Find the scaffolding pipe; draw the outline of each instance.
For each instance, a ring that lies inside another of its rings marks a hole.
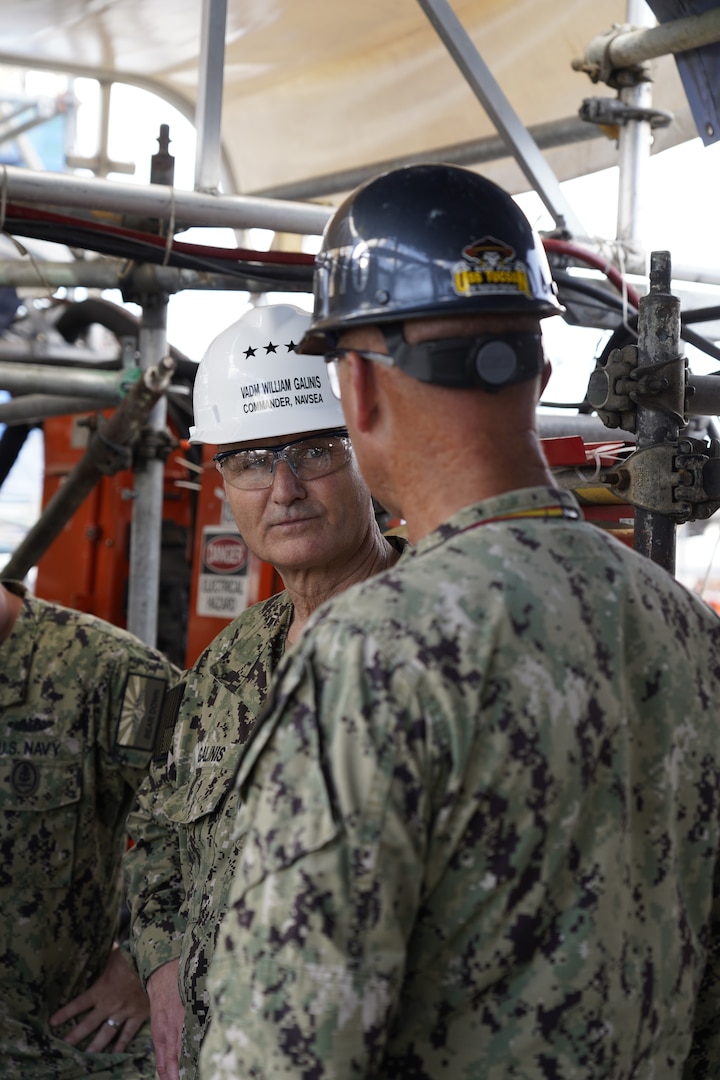
[[[631,268],[644,275],[646,269],[646,261],[642,239],[644,234],[642,193],[645,189],[647,166],[651,155],[652,131],[649,111],[652,106],[652,85],[649,79],[639,79],[620,90],[620,100],[632,110],[630,118],[621,125],[618,138],[618,164],[619,172],[616,238],[624,246],[632,261]],[[627,0],[627,15],[630,23],[655,21],[644,0]]]
[[[38,393],[24,395],[0,403],[0,424],[11,426],[22,424],[34,424],[52,416],[65,416],[106,410],[109,406],[108,400],[59,396]]]
[[[0,387],[12,393],[31,393],[41,387],[44,392],[50,394],[72,395],[106,401],[107,404],[116,404],[123,395],[123,386],[132,377],[128,371],[114,372],[106,372],[31,363],[0,362]]]
[[[686,400],[686,411],[688,415],[697,416],[720,416],[720,377],[716,375],[707,375],[701,376],[690,373],[687,380],[688,388],[688,394]]]
[[[555,220],[557,226],[576,238],[587,237],[588,233],[575,213],[564,193],[556,176],[516,113],[447,0],[416,0],[428,19],[468,84],[501,135],[533,188]]]
[[[541,439],[564,438],[579,435],[585,442],[604,443],[622,442],[635,443],[636,436],[632,433],[620,428],[609,430],[596,414],[549,414],[540,409],[537,414],[537,423],[539,435]]]
[[[133,509],[130,536],[130,569],[128,587],[127,629],[148,645],[155,646],[157,638],[163,498],[164,459],[160,452],[160,442],[165,429],[167,401],[162,396],[155,403],[143,432],[143,451],[136,463],[134,475]],[[143,299],[143,316],[138,339],[141,369],[153,370],[163,364],[167,348],[167,298],[162,294],[151,294]]]
[[[117,350],[110,348],[94,349],[70,344],[59,335],[55,338],[51,335],[29,339],[18,339],[0,340],[0,364],[4,361],[24,364],[30,361],[42,362],[56,367],[66,361],[72,368],[82,364],[97,366],[104,362],[113,363],[117,358]]]
[[[661,56],[683,52],[720,41],[720,8],[715,7],[703,13],[673,20],[648,29],[639,29],[627,26],[616,26],[607,34],[599,35],[593,39],[586,48],[584,60],[573,60],[572,67],[576,70],[596,69],[597,73],[635,67]]]
[[[91,433],[85,453],[47,504],[41,516],[24,538],[1,573],[1,577],[21,580],[38,561],[95,486],[102,475],[111,475],[130,464],[130,449],[138,437],[148,415],[168,389],[175,362],[168,358],[155,368],[146,370],[110,418]]]
[[[219,188],[221,159],[221,127],[227,0],[203,0],[200,60],[195,125],[197,139],[194,186],[196,191],[216,192]]]
[[[261,197],[218,195],[180,190],[163,185],[128,184],[96,178],[47,173],[13,166],[2,166],[3,191],[7,201],[70,207],[83,207],[93,210],[149,216],[167,221],[174,220],[177,228],[210,226],[237,229],[261,228],[302,235],[321,235],[334,208],[308,203],[275,200]]]
[[[186,290],[228,291],[249,291],[256,283],[250,277],[166,267],[145,263],[137,263],[129,271],[127,260],[103,256],[102,260],[77,260],[73,262],[53,262],[35,259],[31,262],[17,259],[0,260],[0,286],[23,287],[66,288],[83,287],[101,289],[120,289],[134,291],[158,291],[174,293]],[[290,283],[283,283],[283,291],[308,291],[308,284],[298,283],[297,287]],[[257,282],[257,291],[268,288],[267,282],[264,284]]]
[[[649,292],[639,300],[637,375],[639,379],[655,366],[663,369],[671,386],[674,408],[661,411],[652,405],[644,405],[638,398],[636,428],[638,452],[661,444],[676,442],[683,424],[684,394],[684,370],[681,365],[680,332],[680,300],[671,294],[671,267],[670,252],[654,251],[650,259]],[[675,572],[676,528],[674,520],[668,515],[636,506],[635,513],[635,548],[671,572]],[[677,364],[671,376],[670,372],[673,361]]]
[[[352,190],[381,173],[409,164],[444,162],[462,166],[477,165],[507,158],[513,154],[505,139],[496,134],[482,138],[445,145],[403,156],[388,158],[351,168],[296,181],[284,182],[259,190],[257,195],[292,200],[318,198]],[[527,132],[541,151],[605,137],[598,125],[573,116],[528,126]]]

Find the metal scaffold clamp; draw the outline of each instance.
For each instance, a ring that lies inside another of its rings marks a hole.
[[[607,481],[617,493],[635,506],[665,516],[678,525],[692,520],[707,519],[720,508],[720,444],[715,439],[711,442],[684,437],[674,442],[661,443],[633,453],[622,465],[606,476]]]
[[[714,401],[714,390],[689,372],[681,347],[680,301],[671,292],[671,259],[668,251],[655,251],[650,258],[649,291],[639,300],[637,345],[612,350],[604,363],[600,357],[588,383],[587,399],[607,427],[635,432],[637,450],[605,477],[608,484],[621,499],[634,506],[634,548],[674,573],[677,525],[712,516],[720,507],[720,440],[691,438],[687,433],[688,413]]]
[[[680,354],[658,362],[651,367],[638,368],[638,348],[634,344],[610,352],[605,364],[596,366],[588,382],[587,399],[607,427],[635,432],[637,420],[637,406],[642,405],[661,413],[683,427],[687,425],[685,402],[694,389],[687,384],[687,364],[685,356]],[[677,412],[678,401],[683,402],[683,413]]]

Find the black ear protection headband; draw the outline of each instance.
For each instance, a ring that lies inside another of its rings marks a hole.
[[[522,331],[504,334],[485,334],[472,337],[449,337],[410,345],[405,341],[401,324],[379,324],[394,365],[420,381],[456,388],[481,387],[485,392],[494,393],[508,386],[530,380],[541,374],[544,364],[541,332]]]

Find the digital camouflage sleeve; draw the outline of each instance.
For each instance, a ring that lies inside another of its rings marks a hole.
[[[242,841],[237,825],[238,801],[234,781],[244,748],[267,696],[271,675],[282,653],[293,609],[285,592],[249,608],[219,633],[173,693],[163,722],[164,729],[151,770],[138,795],[138,806],[129,818],[128,829],[135,843],[124,859],[131,914],[132,948],[144,982],[163,963],[179,958],[179,990],[186,1010],[180,1061],[188,1076],[196,1075],[200,1045],[209,1016],[207,977],[220,920],[226,909],[228,893]]]
[[[93,1075],[126,1080],[155,1076],[148,1032],[136,1038],[126,1054],[86,1054],[61,1041],[69,1028],[50,1029],[49,1016],[90,986],[104,970],[118,926],[121,898],[121,859],[127,841],[126,818],[137,789],[146,773],[166,689],[180,674],[159,652],[146,646],[130,634],[96,618],[34,598],[20,587],[5,583],[25,599],[10,636],[0,646],[0,853],[0,900],[3,912],[0,954],[0,1073],[5,1080],[67,1080]]]
[[[552,504],[574,511],[571,496],[533,488],[470,506],[423,540],[392,570],[347,592],[321,610],[277,675],[271,705],[241,763],[239,782],[248,834],[211,970],[212,1020],[201,1058],[202,1080],[371,1077],[375,1080],[505,1080],[512,1077],[675,1078],[718,1074],[718,850],[720,843],[720,742],[717,736],[717,704],[720,699],[720,622],[708,607],[680,587],[666,572],[585,522],[543,516]]]

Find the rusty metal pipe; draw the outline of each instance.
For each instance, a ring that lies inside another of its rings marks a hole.
[[[649,292],[639,300],[638,331],[638,376],[656,365],[667,365],[680,356],[680,300],[671,294],[671,254],[665,250],[651,253],[649,284]],[[662,412],[638,401],[636,430],[638,451],[663,443],[676,441],[681,430],[684,411],[684,370],[679,362],[671,369],[674,373],[671,378],[672,410]],[[666,515],[636,506],[635,517],[635,548],[674,574],[675,568],[676,546],[676,523]]]

